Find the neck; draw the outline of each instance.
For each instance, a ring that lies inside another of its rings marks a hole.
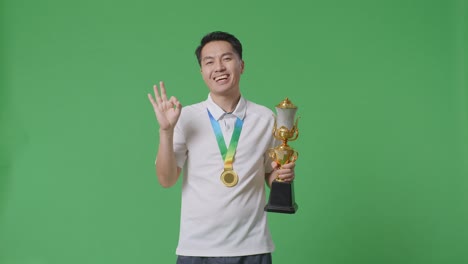
[[[214,102],[226,112],[233,112],[235,109],[240,99],[240,94],[239,94],[235,96],[217,96],[213,94],[211,94],[211,97]]]

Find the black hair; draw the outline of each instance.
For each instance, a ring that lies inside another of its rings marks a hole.
[[[242,45],[238,39],[233,35],[226,32],[219,31],[215,31],[205,35],[201,40],[200,45],[196,48],[195,53],[196,56],[199,64],[201,67],[201,52],[203,47],[208,43],[214,41],[225,41],[230,43],[236,53],[237,53],[241,60],[242,60]]]

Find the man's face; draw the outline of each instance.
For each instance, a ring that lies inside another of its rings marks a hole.
[[[215,95],[222,95],[226,96],[231,95],[237,95],[239,90],[240,77],[244,69],[244,62],[239,57],[228,41],[213,41],[206,44],[201,51],[201,71],[203,78],[211,93]]]

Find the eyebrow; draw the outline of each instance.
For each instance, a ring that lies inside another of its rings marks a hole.
[[[227,53],[223,53],[221,56],[221,57],[228,56],[228,55],[232,56],[235,54],[232,52],[225,52]],[[209,59],[214,59],[214,57],[212,56],[206,56],[202,58],[202,61],[205,61]]]

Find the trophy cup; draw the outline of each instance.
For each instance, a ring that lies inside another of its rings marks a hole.
[[[277,114],[272,133],[275,138],[282,141],[282,144],[269,150],[269,156],[280,166],[297,160],[299,153],[292,148],[286,143],[297,139],[299,134],[298,127],[298,117],[294,122],[297,107],[287,98],[275,107]],[[293,182],[286,182],[278,178],[276,178],[272,183],[268,204],[265,206],[264,210],[270,212],[293,214],[297,211],[298,207],[294,198],[294,189]]]

